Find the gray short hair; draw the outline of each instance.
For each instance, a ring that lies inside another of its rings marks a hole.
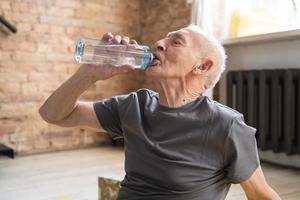
[[[187,28],[193,31],[202,35],[205,39],[209,48],[205,50],[207,51],[206,52],[213,61],[215,70],[211,77],[208,77],[207,88],[213,88],[220,79],[222,74],[224,71],[226,67],[226,60],[227,58],[224,47],[222,45],[215,37],[204,32],[200,27],[196,25],[190,24]]]

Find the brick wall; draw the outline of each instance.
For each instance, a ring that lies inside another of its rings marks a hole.
[[[141,10],[144,10],[141,13],[141,41],[144,43],[149,45],[153,47],[153,45],[156,41],[165,37],[168,32],[180,29],[190,24],[191,9],[191,5],[185,0],[144,0],[142,6]],[[153,85],[151,80],[145,77],[144,85],[149,88],[154,90],[155,89]]]
[[[107,135],[77,128],[63,128],[48,124],[41,119],[38,113],[38,109],[45,100],[58,86],[75,72],[79,66],[74,63],[74,48],[77,38],[81,35],[91,37],[100,37],[104,32],[123,33],[139,39],[140,34],[139,17],[139,4],[138,0],[123,1],[119,0],[87,1],[73,0],[0,0],[0,13],[19,29],[16,35],[8,32],[4,26],[0,25],[0,142],[11,146],[19,153],[29,153],[49,151],[95,145],[108,142]],[[83,95],[80,99],[92,100],[99,99],[134,90],[138,88],[142,80],[134,72],[129,74],[119,76],[107,81],[93,85]]]
[[[131,0],[127,1],[117,0],[88,1],[72,0],[0,0],[0,13],[19,29],[17,34],[11,34],[0,24],[0,143],[6,144],[12,147],[20,154],[25,154],[83,147],[108,143],[108,138],[106,134],[77,128],[63,128],[48,124],[42,120],[38,113],[38,109],[49,95],[75,72],[80,67],[74,63],[74,48],[77,38],[81,35],[91,37],[99,37],[107,31],[129,35],[142,43],[150,44],[162,37],[169,31],[179,28],[189,23],[190,15],[190,9],[185,0]],[[98,82],[90,87],[79,99],[85,100],[93,100],[100,99],[130,92],[142,87],[152,87],[141,72],[136,71],[123,75],[117,76],[103,82]]]

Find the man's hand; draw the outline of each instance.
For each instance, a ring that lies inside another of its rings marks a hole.
[[[245,181],[240,184],[245,192],[248,199],[249,200],[281,200],[277,193],[270,187],[266,181],[262,170],[259,166],[249,179]]]

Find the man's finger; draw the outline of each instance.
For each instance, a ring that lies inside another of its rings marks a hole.
[[[113,39],[112,38],[112,42],[116,44],[120,44],[121,42],[122,37],[119,35],[115,35]]]
[[[131,65],[125,64],[127,65],[123,65],[118,67],[110,65],[111,69],[110,70],[110,75],[113,76],[118,74],[125,73],[129,72],[135,69],[133,65]]]
[[[115,67],[116,73],[124,73],[129,72],[135,69],[133,65],[126,64],[118,67]]]
[[[133,70],[136,68],[134,66],[129,64],[124,64],[126,65],[123,65],[119,68],[121,68],[123,72],[128,72]]]
[[[108,42],[112,40],[114,36],[113,35],[111,32],[108,32],[106,33],[102,36],[101,42],[102,41]]]
[[[136,40],[132,39],[131,39],[129,43],[132,44],[138,44]]]
[[[128,38],[130,37],[124,36],[123,36],[121,41],[121,45],[122,44],[126,45],[129,44],[130,39]]]

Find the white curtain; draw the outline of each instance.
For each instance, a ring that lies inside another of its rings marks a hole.
[[[212,8],[211,9],[212,5],[211,0],[193,0],[192,2],[192,6],[191,23],[197,25],[202,28],[203,31],[209,34],[213,34],[213,21],[211,12]],[[205,95],[212,99],[213,97],[213,89],[209,89],[203,94]]]
[[[206,32],[209,34],[213,34],[213,26],[212,9],[212,1],[210,0],[193,0],[192,4],[192,8],[191,23],[199,26]]]

